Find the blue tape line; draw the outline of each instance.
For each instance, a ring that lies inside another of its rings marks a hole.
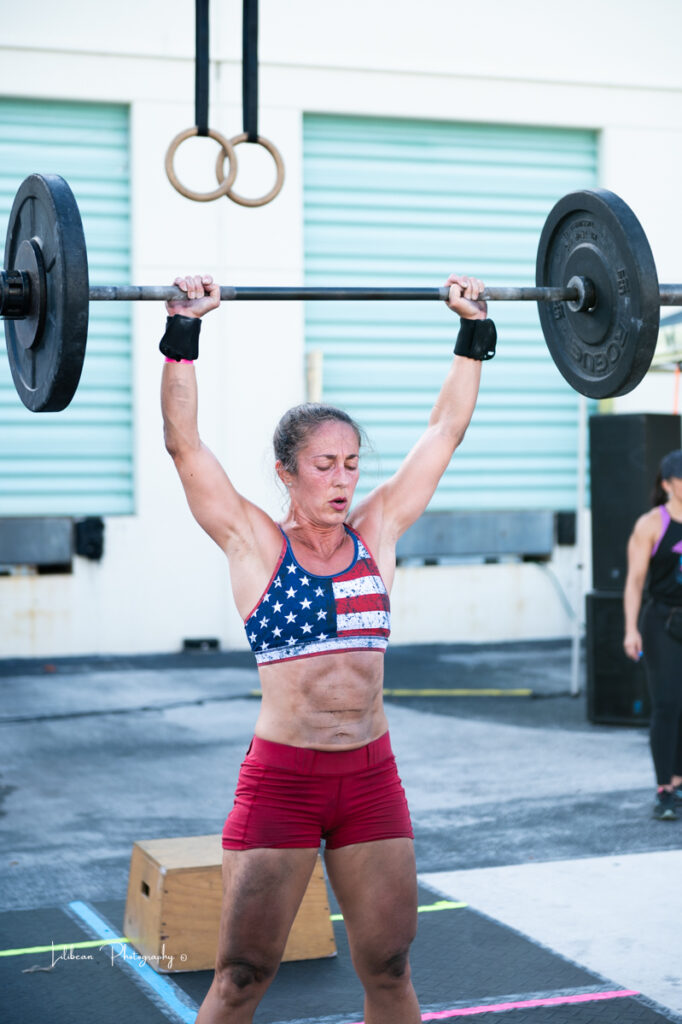
[[[179,998],[177,988],[173,982],[156,973],[143,958],[126,943],[121,942],[115,931],[88,905],[80,901],[73,901],[67,906],[79,918],[102,940],[118,940],[111,943],[110,948],[117,952],[116,963],[133,971],[139,980],[152,989],[158,998],[185,1024],[194,1024],[198,1010],[195,1004],[191,1008]]]

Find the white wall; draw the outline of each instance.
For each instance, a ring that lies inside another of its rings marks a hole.
[[[652,0],[645,9],[633,0],[591,2],[558,3],[492,0],[482,8],[457,7],[449,0],[348,0],[340,7],[312,0],[260,0],[260,127],[286,159],[286,184],[277,200],[264,209],[243,209],[225,200],[197,205],[174,193],[164,174],[164,153],[172,136],[193,122],[194,11],[176,0],[120,1],[114,8],[64,1],[26,0],[21,6],[0,0],[0,93],[11,96],[125,102],[131,105],[134,282],[168,282],[178,273],[205,269],[225,283],[296,284],[302,278],[302,113],[308,111],[591,128],[601,131],[601,181],[633,206],[650,238],[663,280],[678,279],[679,169],[682,152],[682,71],[678,57],[682,10],[677,0]],[[243,646],[242,630],[230,598],[227,568],[220,553],[191,521],[162,443],[158,396],[163,309],[139,302],[134,310],[136,462],[136,515],[106,520],[106,556],[99,566],[75,558],[73,576],[0,577],[0,656],[175,650],[186,636],[217,636],[225,647]],[[280,412],[304,396],[302,307],[295,303],[235,304],[205,322],[199,364],[202,431],[242,491],[278,516],[283,499],[275,487],[268,441]],[[528,638],[567,635],[572,625],[556,583],[576,599],[575,552],[560,548],[547,571],[525,564],[400,570],[394,597],[397,642]],[[230,137],[241,130],[240,0],[212,4],[211,125]],[[211,188],[215,149],[207,140],[190,140],[179,153],[177,168],[182,178],[199,189]],[[628,410],[670,411],[671,378],[658,374],[621,403]],[[270,167],[241,146],[238,190],[254,194],[270,182]],[[427,624],[424,611],[437,604],[445,611]]]

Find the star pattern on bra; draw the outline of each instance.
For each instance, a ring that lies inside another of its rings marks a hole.
[[[358,539],[354,562],[343,572],[328,576],[314,576],[298,565],[288,544],[285,549],[280,563],[265,593],[245,623],[247,638],[260,664],[335,650],[372,649],[384,650],[390,630],[390,607],[387,593],[377,567],[366,548]]]

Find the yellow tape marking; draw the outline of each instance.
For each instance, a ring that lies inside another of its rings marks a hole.
[[[531,697],[534,692],[530,689],[494,689],[490,688],[472,689],[460,689],[383,689],[384,696],[399,697],[491,697]]]
[[[117,943],[129,943],[129,939],[125,937],[110,939],[103,939],[71,943],[54,944],[18,949],[0,950],[0,957],[12,956],[72,949],[96,948]]]
[[[14,956],[72,949],[82,949],[100,947],[117,943],[129,943],[130,941],[126,936],[117,938],[93,940],[78,942],[54,944],[16,949],[0,950],[0,957]],[[428,905],[418,906],[418,913],[431,912],[450,909],[457,909],[466,908],[469,904],[462,902],[456,902],[445,900],[440,900]],[[331,921],[343,921],[343,914],[331,914]]]
[[[441,900],[432,904],[419,906],[417,907],[418,913],[430,912],[451,909],[457,909],[466,908],[469,904],[462,902],[454,902],[446,900]],[[330,915],[332,921],[343,921],[343,915],[341,914]]]

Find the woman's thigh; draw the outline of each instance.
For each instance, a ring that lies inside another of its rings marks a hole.
[[[347,846],[325,851],[325,861],[329,878],[342,910],[355,966],[360,976],[391,972],[391,962],[399,972],[401,963],[407,963],[407,955],[417,929],[417,882],[413,840],[406,838],[397,838]]]
[[[252,965],[267,972],[275,970],[281,958],[290,929],[308,884],[318,853],[318,849],[256,849],[243,851],[225,850],[223,854],[223,899],[218,946],[217,968],[236,963]]]
[[[662,704],[682,710],[682,672],[680,668],[682,661],[682,645],[669,634],[665,627],[665,615],[652,604],[647,604],[642,617],[642,630],[644,663],[652,701],[655,706]]]

